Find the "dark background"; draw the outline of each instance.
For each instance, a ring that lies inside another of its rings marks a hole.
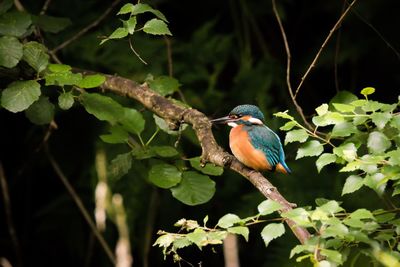
[[[241,0],[219,1],[161,1],[146,1],[164,13],[170,22],[173,74],[182,84],[181,89],[188,103],[211,117],[222,116],[238,104],[250,103],[260,106],[266,116],[267,124],[276,131],[284,122],[273,117],[274,112],[289,109],[291,114],[296,114],[285,83],[286,57],[280,32],[269,1],[247,1]],[[50,166],[42,150],[36,152],[48,127],[33,126],[22,114],[12,114],[1,108],[0,113],[1,130],[0,154],[9,186],[13,218],[22,252],[23,266],[111,266],[72,200]],[[316,107],[327,102],[340,91],[347,90],[359,96],[359,91],[366,86],[376,87],[374,99],[390,103],[398,102],[400,78],[399,72],[400,60],[399,52],[393,51],[388,44],[400,50],[399,19],[400,2],[396,0],[359,1],[345,19],[340,32],[336,32],[322,53],[318,63],[306,80],[297,99],[308,116],[313,114]],[[146,182],[146,162],[135,162],[129,174],[117,181],[111,181],[113,192],[122,193],[127,211],[135,267],[144,263],[145,229],[152,229],[151,243],[155,242],[157,229],[176,231],[172,224],[181,218],[201,220],[208,214],[212,226],[225,213],[235,213],[242,217],[255,214],[257,205],[264,199],[245,179],[227,170],[223,176],[214,178],[217,184],[217,192],[209,203],[193,207],[185,206],[171,196],[170,191],[157,189]],[[135,48],[149,64],[143,65],[130,50],[127,40],[110,41],[99,47],[100,36],[108,35],[121,23],[115,15],[123,3],[120,3],[105,21],[57,54],[63,63],[76,67],[124,76],[142,82],[149,73],[155,76],[168,74],[166,45],[164,39],[138,33],[133,39]],[[103,145],[98,136],[105,131],[105,127],[77,105],[68,112],[58,110],[55,119],[59,127],[52,135],[49,141],[50,149],[89,210],[94,208],[94,189],[97,181],[94,168],[94,152],[99,146],[104,147],[110,157],[128,148]],[[278,2],[278,8],[283,20],[292,54],[292,84],[295,88],[346,4],[342,1],[283,0]],[[351,210],[361,206],[372,208],[381,204],[381,199],[363,199],[363,189],[349,197],[339,197],[345,178],[335,167],[328,167],[318,175],[314,158],[294,160],[297,147],[289,144],[285,149],[293,175],[266,174],[287,199],[301,206],[312,205],[317,197],[333,198],[343,201],[346,208]],[[251,227],[249,243],[239,238],[241,266],[302,266],[294,260],[288,260],[290,250],[298,243],[291,232],[274,242],[266,249],[259,234],[263,225]],[[67,1],[53,0],[46,14],[70,18],[73,24],[60,34],[44,34],[45,43],[50,49],[72,36],[102,14],[112,1]],[[223,266],[222,247],[207,248],[201,251],[194,246],[183,250],[181,256],[196,266],[200,262],[205,266]],[[5,222],[4,205],[0,201],[0,256],[5,256],[14,263],[16,258]],[[160,248],[150,247],[149,266],[176,266],[169,257],[165,262]],[[179,147],[187,157],[200,155],[200,149],[187,133]],[[38,14],[45,1],[21,1],[29,13]],[[113,248],[118,235],[112,222],[108,222],[105,237]],[[223,147],[228,148],[227,141],[228,129],[222,127],[215,130],[216,138]],[[157,142],[173,142],[170,137],[161,135]],[[149,127],[153,127],[150,113],[144,111]],[[154,221],[147,220],[151,212],[156,216]],[[337,70],[337,81],[334,74],[335,63]],[[136,103],[125,101],[138,107]]]

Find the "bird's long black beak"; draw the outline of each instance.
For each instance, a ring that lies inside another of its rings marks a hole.
[[[228,116],[225,116],[223,117],[211,120],[210,121],[214,124],[225,124],[229,122],[236,120],[234,119],[233,119]]]

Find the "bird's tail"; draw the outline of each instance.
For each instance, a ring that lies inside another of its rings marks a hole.
[[[291,170],[290,169],[284,161],[281,162],[276,165],[276,171],[283,172],[281,173],[287,174],[291,174]]]

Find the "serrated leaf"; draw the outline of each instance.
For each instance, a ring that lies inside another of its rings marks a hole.
[[[38,17],[34,17],[34,24],[35,24],[44,31],[47,32],[53,33],[57,33],[63,30],[72,24],[71,20],[68,18],[61,17],[57,17],[45,15],[39,15]]]
[[[20,37],[25,33],[32,22],[31,20],[31,16],[27,13],[18,11],[12,11],[2,14],[0,17],[0,34],[4,35]]]
[[[396,128],[398,130],[400,130],[400,116],[393,116],[390,122],[390,126]]]
[[[262,238],[266,247],[267,247],[272,240],[277,238],[281,236],[285,233],[285,228],[283,224],[281,223],[271,223],[264,227],[261,233]]]
[[[316,165],[319,173],[321,171],[323,167],[336,161],[336,155],[329,153],[323,153],[318,159],[316,162]]]
[[[349,233],[349,229],[345,225],[341,223],[337,223],[329,226],[324,229],[326,230],[323,231],[321,236],[324,238],[333,237],[341,237],[341,238],[345,236]]]
[[[290,258],[291,258],[295,255],[306,251],[309,252],[313,252],[314,250],[314,246],[310,245],[297,245],[291,250],[290,254]]]
[[[135,30],[137,24],[137,20],[136,16],[134,16],[125,21],[124,19],[123,24],[126,29],[127,29],[129,34],[133,34]]]
[[[227,213],[229,214],[227,214],[220,218],[217,224],[219,227],[224,228],[228,228],[233,226],[233,225],[238,223],[242,221],[241,220],[240,217],[235,214]]]
[[[286,133],[285,141],[285,145],[286,144],[293,142],[298,142],[302,143],[306,141],[307,140],[309,136],[307,132],[303,129],[295,129],[297,130],[293,130]]]
[[[104,142],[113,144],[126,143],[128,140],[129,136],[128,134],[121,126],[117,125],[114,125],[109,128],[110,133],[105,135],[101,135],[100,138]]]
[[[135,6],[131,3],[128,3],[122,6],[117,14],[118,15],[120,15],[130,13],[133,11],[134,7]]]
[[[357,161],[351,161],[353,162],[349,162],[346,166],[339,170],[339,172],[350,172],[360,169],[360,168],[362,164],[361,162]]]
[[[153,146],[152,145],[151,150],[155,152],[155,154],[156,154],[161,157],[173,157],[179,155],[179,153],[174,147],[170,146]]]
[[[344,113],[353,112],[355,110],[355,106],[347,104],[337,103],[333,103],[334,108],[338,111]]]
[[[328,112],[328,108],[329,108],[328,104],[325,103],[321,105],[315,109],[318,115],[321,116],[327,113]]]
[[[193,157],[195,158],[190,158],[189,160],[192,167],[201,172],[208,175],[219,176],[223,174],[223,168],[219,166],[217,166],[211,163],[207,163],[203,166],[200,161],[200,157]]]
[[[98,87],[104,83],[106,79],[104,75],[96,74],[92,75],[87,75],[85,76],[77,83],[76,84],[78,87],[87,89],[88,88],[93,88]]]
[[[364,185],[365,185],[376,191],[378,194],[382,194],[383,193],[386,186],[385,180],[386,181],[385,177],[386,176],[381,173],[374,173],[376,174],[368,175],[364,178]]]
[[[175,78],[167,76],[160,76],[156,78],[157,79],[147,81],[151,89],[157,92],[163,96],[170,95],[179,90],[180,84]]]
[[[188,240],[194,243],[200,248],[201,248],[203,244],[204,243],[202,242],[207,240],[207,234],[203,229],[199,228],[197,228],[191,233],[187,234],[187,236],[186,236]]]
[[[53,120],[54,116],[54,106],[53,104],[49,102],[48,98],[44,96],[40,96],[40,98],[31,105],[29,107],[25,112],[26,117],[33,123],[39,125],[47,124],[51,122]]]
[[[62,72],[46,73],[44,77],[46,81],[45,85],[56,85],[60,86],[69,85],[74,85],[79,83],[82,79],[82,74],[78,73],[73,73],[68,71],[66,72]]]
[[[97,119],[110,122],[111,123],[115,123],[119,120],[121,116],[125,111],[123,107],[119,103],[112,99],[112,98],[95,93],[83,93],[81,96],[83,106],[84,106],[87,112],[95,116]]]
[[[324,126],[336,124],[341,122],[346,121],[341,113],[328,111],[328,112],[321,116],[316,116],[312,118],[313,123],[317,126]]]
[[[294,116],[293,118],[292,116],[288,114],[288,110],[287,110],[283,112],[279,112],[272,114],[276,117],[285,118],[285,119],[294,120]]]
[[[242,235],[245,239],[247,241],[248,241],[249,235],[249,231],[248,227],[244,226],[238,226],[234,227],[231,227],[226,230],[230,233]]]
[[[267,199],[259,204],[257,208],[260,215],[267,215],[279,210],[282,209],[282,205],[279,203],[270,199]]]
[[[38,100],[41,93],[40,89],[40,85],[37,81],[29,80],[27,81],[16,81],[10,84],[7,88],[2,91],[1,100],[1,105],[6,109],[14,113],[22,111],[26,109],[33,103]]]
[[[333,149],[333,153],[338,156],[341,157],[347,161],[354,161],[357,156],[357,149],[354,143],[346,143],[339,146],[340,147],[336,147]]]
[[[333,215],[335,213],[337,213],[344,210],[339,204],[337,201],[331,200],[326,203],[322,205],[319,207],[318,208],[327,213]]]
[[[158,35],[172,35],[169,29],[168,30],[168,26],[164,21],[157,19],[154,19],[147,21],[143,27],[143,31],[149,34]]]
[[[286,123],[284,123],[286,124],[282,126],[281,125],[280,130],[288,131],[290,130],[297,125],[297,122],[295,121],[290,121]]]
[[[355,219],[374,219],[374,217],[370,210],[365,209],[361,208],[363,209],[358,209],[350,214],[349,217]]]
[[[367,145],[370,153],[374,154],[378,154],[382,153],[387,150],[391,146],[391,142],[383,133],[376,131],[370,133],[368,138]]]
[[[304,227],[310,226],[312,225],[310,221],[309,214],[304,208],[296,208],[289,211],[283,213],[280,215],[284,218],[287,218],[293,220],[297,224],[300,226],[306,226]]]
[[[141,14],[146,12],[150,12],[162,20],[163,20],[166,22],[168,22],[165,16],[159,11],[154,9],[148,5],[147,4],[139,3],[135,5],[134,4],[132,11],[131,9],[131,14],[134,15],[136,15]]]
[[[192,243],[188,238],[184,237],[179,237],[181,238],[178,238],[174,240],[172,246],[173,244],[174,249],[179,249],[190,246]]]
[[[363,180],[360,176],[356,175],[352,175],[347,178],[342,190],[342,196],[346,194],[352,193],[360,189],[363,185]]]
[[[333,262],[337,264],[342,264],[343,260],[342,258],[342,254],[339,251],[327,249],[321,249],[321,255],[326,256],[328,260]]]
[[[142,114],[138,111],[136,109],[123,107],[123,112],[121,117],[121,113],[117,119],[122,125],[122,127],[130,133],[139,134],[144,130],[145,126],[145,121]]]
[[[367,96],[373,94],[375,92],[375,88],[371,87],[366,87],[362,89],[360,93],[365,96]]]
[[[383,107],[384,107],[385,104],[381,103],[377,101],[373,101],[369,100],[370,101],[366,101],[364,105],[362,106],[361,107],[363,111],[368,112],[373,112],[377,111]]]
[[[22,59],[24,60],[33,68],[39,73],[44,70],[47,66],[49,62],[49,56],[46,52],[46,48],[41,44],[37,42],[33,41],[30,42],[26,43],[25,43],[23,47],[23,55]]]
[[[128,153],[119,154],[113,159],[108,167],[108,175],[113,179],[118,179],[128,173],[128,172],[131,168],[132,164],[132,155],[129,151]]]
[[[49,64],[48,66],[48,70],[49,70],[54,73],[57,73],[70,72],[71,68],[72,70],[71,66],[63,64]]]
[[[169,164],[163,163],[159,164],[157,164],[152,166],[149,172],[149,173],[148,177],[150,182],[159,187],[165,189],[170,188],[178,184],[182,179],[182,173],[174,166]]]
[[[392,118],[392,115],[390,113],[386,112],[382,113],[375,113],[371,114],[371,118],[372,122],[376,125],[378,129],[382,130],[390,119]]]
[[[154,242],[153,246],[158,245],[160,247],[164,247],[166,248],[170,246],[175,239],[175,238],[176,237],[171,234],[164,234],[157,238],[158,239]]]
[[[107,41],[113,39],[120,39],[126,37],[128,34],[129,33],[127,28],[121,27],[120,27],[115,30],[114,31],[111,35],[101,41],[100,44],[101,45]]]
[[[66,110],[70,109],[73,106],[74,102],[74,98],[71,91],[67,92],[65,92],[60,94],[58,98],[58,104],[61,109]]]
[[[16,66],[21,59],[23,55],[23,45],[19,42],[17,38],[10,36],[2,36],[4,37],[0,37],[0,66],[3,66],[7,68],[12,68]]]
[[[185,204],[193,206],[205,203],[209,201],[213,196],[215,192],[215,182],[205,175],[200,174],[196,172],[191,171],[183,172],[181,183],[175,187],[171,188],[172,194],[175,198],[179,200]]]
[[[297,152],[296,159],[303,158],[303,157],[316,156],[320,155],[323,151],[323,147],[321,143],[319,141],[313,140],[306,143],[299,148]]]
[[[341,122],[334,125],[331,136],[334,137],[346,137],[351,135],[352,134],[357,132],[357,130],[356,126],[352,123],[345,121],[343,122]]]

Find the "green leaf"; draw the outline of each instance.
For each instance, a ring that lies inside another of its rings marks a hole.
[[[310,226],[312,225],[309,217],[309,213],[303,208],[297,208],[290,210],[281,214],[281,215],[283,218],[287,218],[293,220],[297,224],[300,226],[306,226],[304,227]]]
[[[149,34],[158,35],[172,35],[167,25],[164,21],[157,19],[154,19],[147,21],[143,27],[143,31]]]
[[[303,158],[303,157],[316,156],[320,155],[323,151],[323,147],[321,143],[319,141],[313,140],[306,143],[299,148],[297,152],[296,159]]]
[[[297,125],[297,122],[295,121],[290,121],[286,123],[284,123],[286,124],[282,126],[281,125],[280,130],[288,131],[290,130]]]
[[[162,235],[159,237],[157,239],[154,243],[153,246],[158,245],[159,247],[163,247],[166,248],[170,246],[173,242],[175,240],[175,236],[171,235],[173,234],[166,234]]]
[[[336,124],[341,122],[345,121],[343,116],[341,113],[328,111],[327,113],[321,116],[316,116],[312,118],[313,123],[317,126],[324,126]]]
[[[1,101],[1,105],[6,109],[14,113],[22,111],[26,109],[33,103],[38,100],[41,93],[40,89],[40,85],[37,81],[29,80],[27,81],[16,81],[10,84],[7,88],[2,91]]]
[[[131,133],[138,134],[139,134],[144,130],[145,126],[145,121],[142,114],[138,111],[136,109],[130,108],[123,108],[122,113],[122,117],[120,113],[118,120],[122,125],[124,129]]]
[[[136,16],[134,16],[125,21],[124,19],[123,24],[125,29],[126,28],[127,29],[129,34],[133,34],[135,30],[137,24],[137,20]]]
[[[171,130],[167,122],[162,118],[154,114],[153,113],[153,117],[156,124],[160,129],[170,135],[178,135],[179,133],[187,128],[187,124],[183,124],[181,125],[179,130]]]
[[[279,203],[270,199],[267,199],[259,204],[257,208],[260,215],[267,215],[279,210],[282,209],[282,205]]]
[[[45,85],[55,85],[59,86],[70,85],[74,85],[79,83],[82,79],[82,74],[78,73],[73,73],[68,71],[66,72],[62,72],[46,73],[44,77],[46,81]]]
[[[321,236],[324,238],[333,237],[338,237],[342,238],[348,234],[349,233],[349,229],[345,225],[341,223],[337,223],[329,226],[324,229],[326,230],[323,231]]]
[[[385,176],[381,173],[376,173],[372,175],[367,175],[364,179],[364,185],[365,185],[376,191],[378,194],[382,194],[383,193],[386,186],[385,180],[386,182]]]
[[[26,117],[33,123],[39,125],[47,124],[51,122],[53,120],[54,116],[54,106],[53,104],[49,102],[48,98],[44,96],[40,96],[40,98],[31,105],[29,107],[25,112]]]
[[[231,227],[226,230],[230,233],[237,234],[243,235],[242,236],[246,239],[244,240],[248,241],[249,235],[249,231],[248,227],[244,226],[238,226],[234,227]]]
[[[354,143],[347,143],[340,145],[340,146],[333,149],[333,153],[339,157],[343,158],[344,159],[349,162],[354,161],[357,156],[357,149]]]
[[[233,214],[229,213],[220,218],[217,224],[219,227],[223,228],[227,228],[231,227],[235,224],[236,224],[241,222],[240,216],[239,218],[236,214]]]
[[[390,126],[397,129],[398,130],[400,130],[400,116],[393,116],[390,122]]]
[[[332,104],[337,111],[344,113],[353,112],[355,110],[355,106],[347,104],[337,103],[332,103]]]
[[[135,5],[134,5],[132,10],[130,11],[132,15],[136,15],[141,14],[146,12],[150,12],[162,20],[166,22],[168,22],[165,16],[159,11],[152,8],[149,5],[145,4],[139,3]]]
[[[113,179],[118,179],[128,173],[128,172],[131,168],[132,164],[132,155],[129,151],[128,153],[119,154],[113,159],[108,167],[108,175]]]
[[[169,164],[161,163],[162,164],[157,164],[152,166],[149,172],[149,173],[148,177],[150,182],[159,187],[165,189],[170,188],[178,184],[182,179],[182,173],[174,166]]]
[[[341,91],[340,91],[331,99],[330,104],[333,103],[338,103],[351,104],[351,102],[355,101],[359,98],[358,97],[348,91],[343,91],[345,90]]]
[[[321,171],[323,167],[336,161],[336,155],[329,153],[323,153],[318,159],[316,162],[316,165],[319,173]]]
[[[0,2],[0,14],[3,14],[9,10],[13,5],[13,0],[4,0]]]
[[[378,154],[382,153],[387,150],[391,146],[391,142],[383,133],[376,131],[370,133],[368,138],[367,145],[370,153],[374,154]]]
[[[12,68],[16,66],[21,59],[23,55],[23,45],[19,42],[17,38],[9,36],[2,36],[4,37],[0,37],[0,66],[3,66],[7,68]]]
[[[134,5],[132,3],[128,3],[122,6],[117,14],[118,15],[120,15],[130,13],[134,10]]]
[[[121,27],[120,27],[115,30],[114,31],[111,35],[101,41],[100,44],[101,45],[107,41],[111,39],[120,39],[126,37],[128,34],[129,33],[127,28]]]
[[[23,49],[23,55],[22,59],[24,60],[33,68],[39,73],[44,70],[47,66],[49,62],[49,56],[46,52],[46,48],[41,44],[37,42],[33,41],[30,42],[26,43],[25,42]]]
[[[74,99],[73,95],[71,91],[67,92],[65,92],[60,94],[58,98],[58,104],[61,109],[66,110],[70,109],[73,105],[74,103]]]
[[[182,180],[178,186],[171,188],[172,194],[175,198],[188,205],[197,205],[205,203],[209,201],[213,196],[215,192],[215,182],[205,175],[202,175],[197,172],[189,171],[183,173]]]
[[[352,134],[357,132],[357,130],[356,126],[352,123],[345,121],[346,122],[341,122],[334,125],[331,136],[334,137],[346,137],[351,135]]]
[[[35,24],[44,31],[47,32],[53,33],[57,33],[63,30],[72,24],[71,20],[68,18],[61,17],[57,17],[45,15],[39,15],[38,17],[34,17],[34,24]]]
[[[366,219],[374,219],[374,217],[372,213],[368,210],[364,209],[358,209],[352,213],[346,218],[343,221],[343,223],[349,226],[357,228],[361,228],[364,227],[365,223],[365,222],[361,220]]]
[[[122,143],[126,143],[128,140],[129,136],[127,132],[120,126],[119,125],[115,125],[111,127],[110,126],[109,132],[110,130],[110,134],[100,136],[101,140],[107,143],[116,144]]]
[[[288,114],[288,110],[287,110],[283,112],[279,112],[272,114],[276,117],[284,118],[285,119],[294,120],[294,116],[293,118],[292,116]]]
[[[205,174],[215,176],[219,176],[223,174],[223,168],[219,166],[217,166],[211,163],[207,163],[203,166],[200,161],[200,157],[195,157],[189,159],[191,166],[197,170]]]
[[[332,214],[337,213],[344,210],[339,204],[337,201],[331,200],[317,208],[319,208],[320,209],[328,214],[334,215]]]
[[[325,103],[321,105],[315,109],[318,115],[321,116],[327,113],[328,112],[328,108],[329,108],[328,104]]]
[[[71,68],[72,70],[71,66],[63,64],[49,64],[48,67],[49,70],[54,73],[57,73],[70,72]]]
[[[174,147],[170,146],[154,146],[150,148],[159,156],[162,157],[173,157],[179,155],[179,153]]]
[[[326,256],[328,260],[338,264],[342,264],[343,260],[342,258],[342,254],[339,251],[327,249],[322,248],[324,249],[321,249],[321,255]]]
[[[378,129],[382,130],[390,119],[392,118],[392,115],[390,113],[386,112],[382,113],[375,113],[371,114],[371,118],[373,123],[377,126]]]
[[[82,103],[87,112],[95,116],[97,119],[110,122],[111,123],[115,123],[119,120],[121,116],[125,111],[123,107],[117,102],[112,99],[112,98],[95,93],[84,93],[81,95]]]
[[[208,241],[204,242],[204,246],[210,244],[210,245],[223,244],[223,241],[226,237],[228,233],[226,232],[228,231],[211,231],[207,233],[207,240]]]
[[[194,243],[200,248],[203,246],[203,242],[207,240],[207,234],[203,229],[199,228],[197,228],[191,233],[187,234],[187,236],[186,236],[188,240]]]
[[[303,252],[314,252],[314,246],[310,245],[297,245],[291,250],[290,254],[290,258],[291,258],[295,255]]]
[[[176,249],[179,249],[190,246],[193,243],[186,237],[182,237],[175,239],[173,243],[173,247],[176,251]]]
[[[261,233],[262,238],[264,241],[266,248],[272,240],[277,238],[281,236],[285,233],[285,228],[283,224],[284,223],[271,223],[264,227]]]
[[[286,133],[285,141],[285,145],[292,142],[298,142],[302,143],[306,141],[307,140],[309,136],[305,130],[303,129],[296,129],[298,130],[293,130]]]
[[[8,12],[1,15],[0,18],[0,34],[5,35],[20,37],[25,33],[32,22],[31,17],[28,13],[16,11],[11,11],[13,12]]]
[[[352,193],[358,190],[362,187],[363,183],[363,179],[360,176],[356,175],[352,175],[347,178],[342,190],[342,196],[346,194]]]
[[[106,79],[104,75],[96,74],[92,75],[89,75],[85,76],[77,83],[75,84],[79,87],[84,88],[93,88],[98,87],[104,83]]]
[[[361,168],[362,163],[358,161],[351,161],[353,162],[349,162],[346,166],[339,170],[339,172],[351,172],[357,170]]]
[[[362,89],[360,93],[366,97],[369,95],[373,94],[375,92],[375,88],[371,87],[366,87]]]
[[[368,100],[370,101],[366,101],[364,105],[362,106],[361,107],[363,111],[368,112],[373,112],[377,111],[383,107],[384,107],[385,104],[375,101],[374,101]]]
[[[170,95],[179,90],[180,84],[176,79],[168,76],[160,76],[156,78],[157,79],[147,81],[151,89],[157,92],[163,96]]]

